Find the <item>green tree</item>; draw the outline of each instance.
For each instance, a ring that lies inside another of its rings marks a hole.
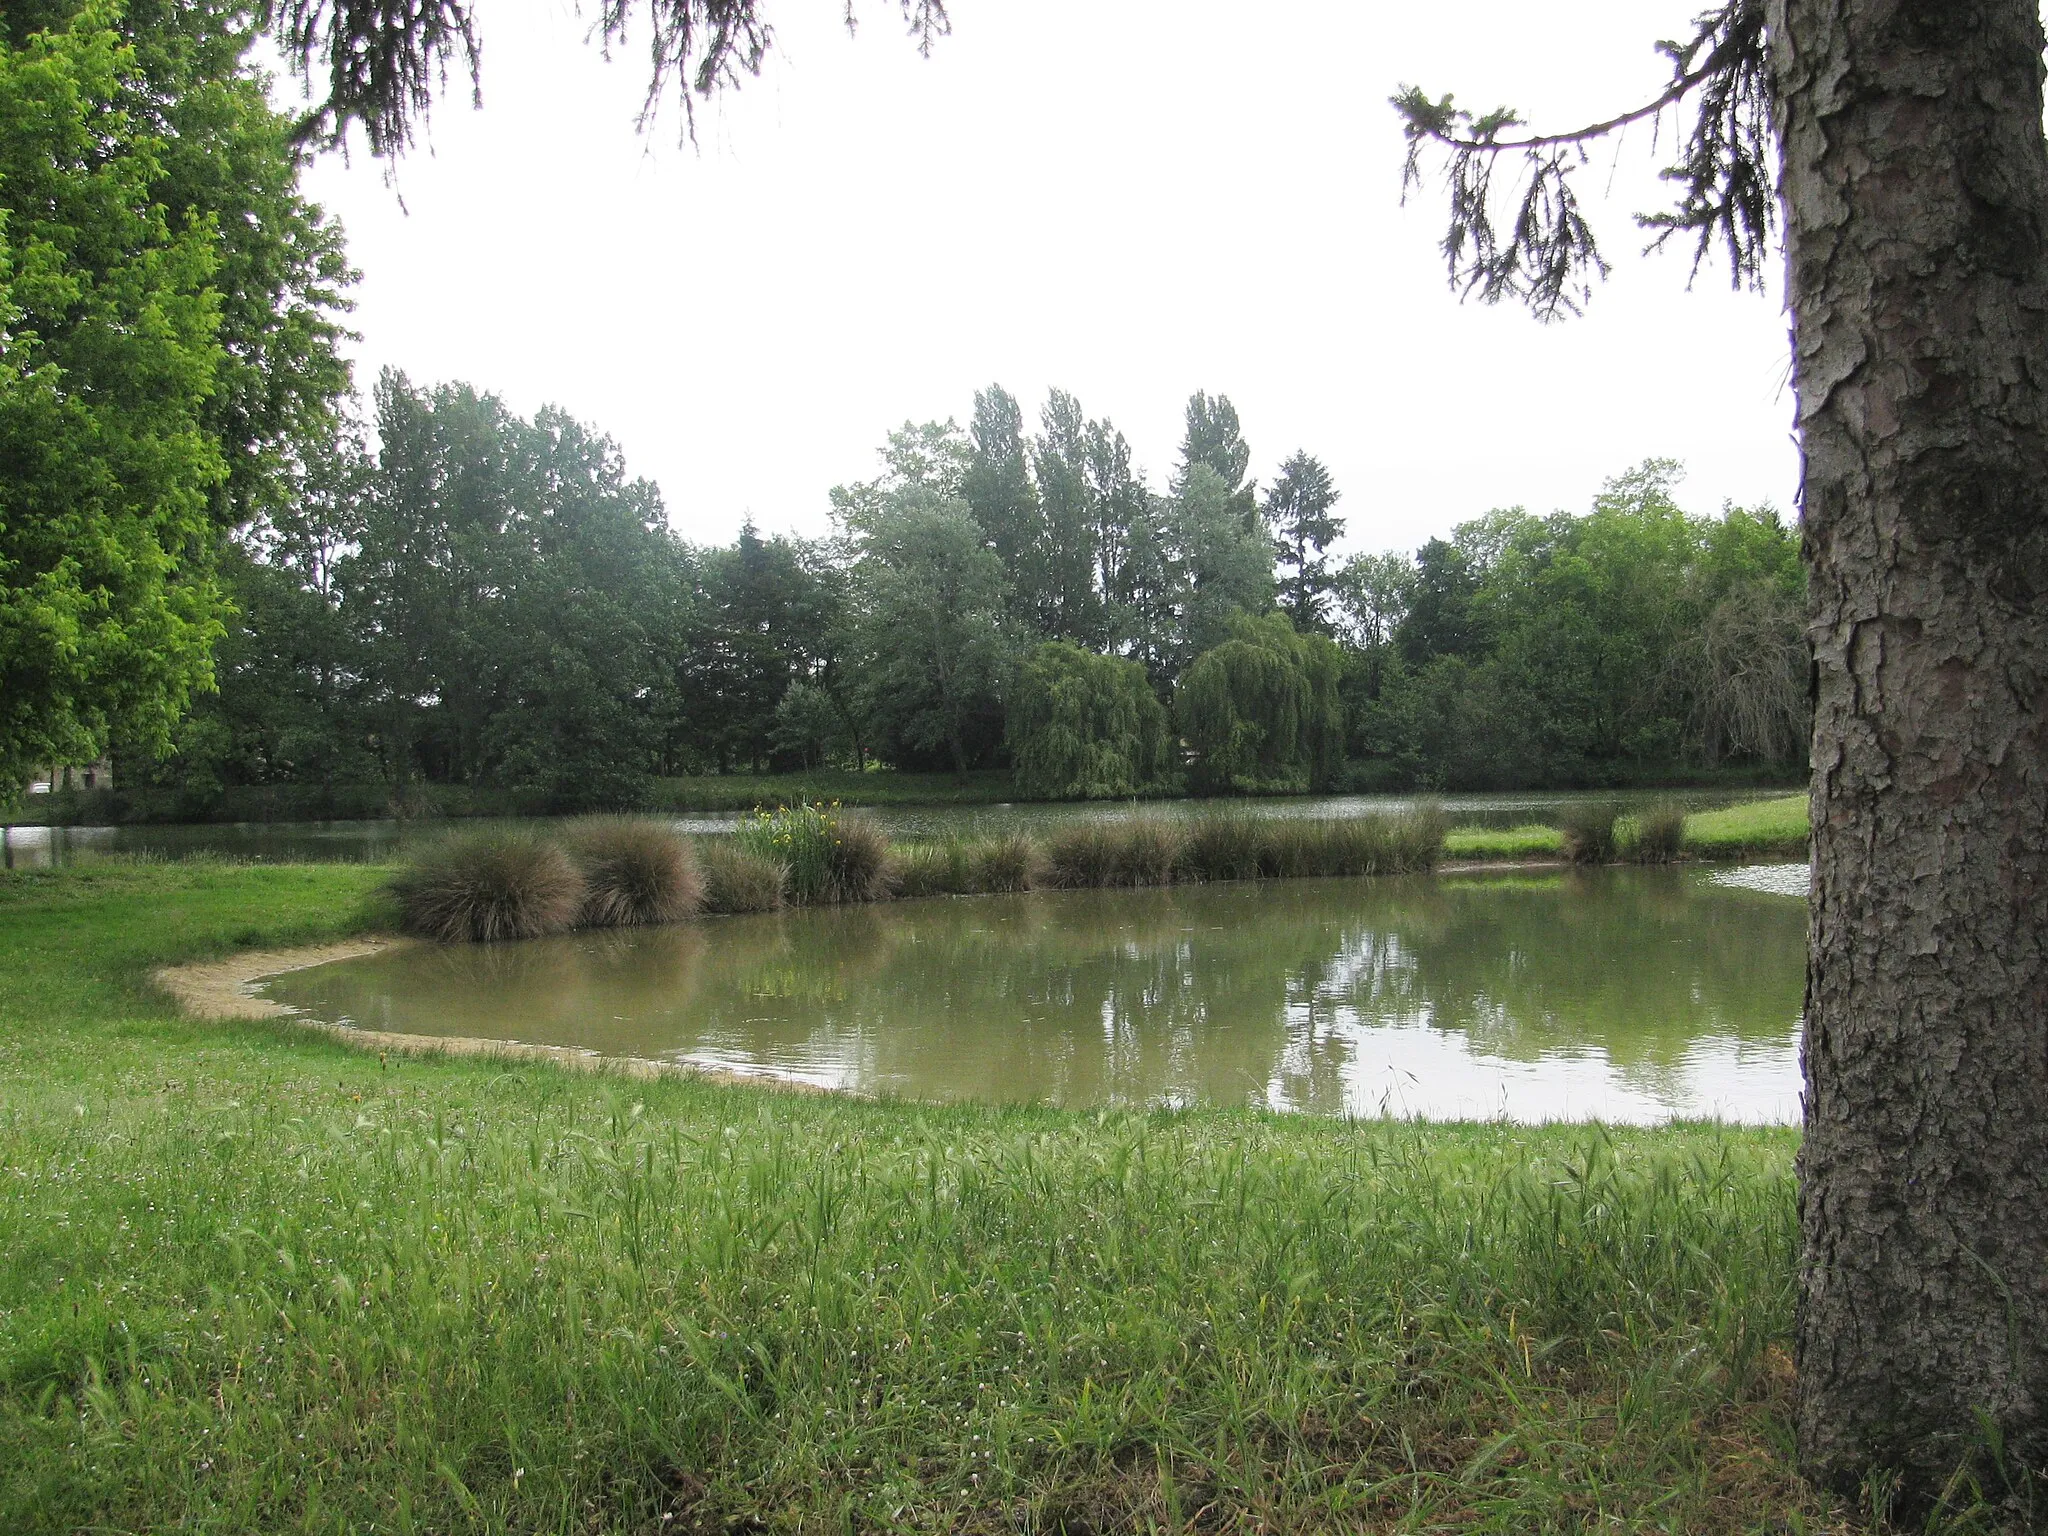
[[[1033,617],[1035,632],[1049,637],[1072,640],[1087,646],[1102,646],[1108,639],[1103,602],[1097,585],[1099,517],[1090,472],[1091,425],[1076,397],[1055,388],[1041,412],[1041,429],[1032,446],[1032,458],[1042,506],[1044,554],[1041,564],[1043,585]]]
[[[1180,479],[1179,489],[1169,506],[1172,571],[1177,611],[1177,655],[1183,658],[1222,643],[1236,615],[1264,612],[1271,607],[1274,593],[1272,547],[1255,523],[1247,523],[1227,482],[1205,462],[1195,462]]]
[[[898,490],[868,516],[859,535],[857,573],[862,593],[863,702],[889,757],[906,767],[941,760],[959,775],[988,755],[1000,733],[1000,685],[1006,657],[1001,623],[1005,595],[1001,562],[985,545],[981,528],[963,501],[914,486]]]
[[[118,738],[127,756],[150,759],[173,744],[178,717],[211,683],[210,649],[229,614],[213,562],[224,531],[283,503],[305,458],[332,435],[348,372],[336,353],[346,269],[338,230],[300,197],[289,123],[269,108],[261,79],[245,62],[253,38],[246,10],[139,0],[125,7],[31,0],[0,13],[0,216],[6,223],[0,303],[9,335],[0,416],[0,604],[0,784],[18,780],[30,760],[90,757]]]
[[[1304,451],[1299,451],[1282,463],[1279,474],[1262,498],[1261,510],[1284,572],[1279,581],[1279,604],[1299,630],[1328,633],[1331,619],[1329,609],[1336,587],[1327,550],[1344,534],[1344,520],[1332,511],[1340,496],[1325,465]]]
[[[1206,466],[1220,480],[1228,507],[1250,533],[1258,528],[1257,488],[1247,479],[1250,451],[1242,436],[1238,415],[1228,396],[1211,397],[1199,390],[1186,402],[1184,432],[1171,488],[1177,498],[1185,495],[1195,469]]]
[[[116,728],[154,749],[165,749],[190,697],[212,685],[211,646],[222,633],[225,604],[211,560],[217,534],[210,501],[229,473],[220,440],[209,431],[204,408],[221,368],[217,244],[207,224],[174,226],[152,196],[166,147],[138,109],[146,90],[133,51],[107,23],[109,12],[91,8],[68,26],[0,45],[0,323],[8,340],[0,378],[0,786],[19,786],[36,763],[97,757]]]
[[[1175,697],[1176,718],[1192,755],[1191,782],[1198,790],[1295,793],[1330,787],[1342,758],[1344,731],[1340,691],[1342,655],[1335,643],[1323,636],[1298,634],[1284,614],[1275,612],[1261,618],[1239,613],[1228,622],[1228,639],[1199,655],[1180,680]]]
[[[1024,437],[1022,411],[1015,397],[997,385],[976,392],[969,430],[970,459],[958,489],[1001,562],[1010,591],[1010,617],[1025,633],[1039,626],[1045,608],[1047,537],[1038,488],[1032,477],[1031,456]]]
[[[1169,744],[1166,718],[1141,665],[1131,660],[1093,653],[1067,641],[1050,641],[1030,651],[1018,667],[1007,697],[1007,736],[1018,793],[1036,799],[1101,799],[1127,797],[1156,781],[1166,769]]]

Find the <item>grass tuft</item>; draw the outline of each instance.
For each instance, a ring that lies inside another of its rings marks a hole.
[[[780,909],[786,903],[789,878],[787,865],[772,856],[755,851],[734,837],[707,838],[699,843],[699,858],[704,880],[704,909],[713,913],[728,914],[767,912]]]
[[[1597,865],[1613,862],[1617,850],[1616,830],[1617,812],[1611,804],[1584,802],[1564,807],[1559,819],[1563,853],[1572,864]]]
[[[584,903],[584,880],[562,848],[526,834],[494,833],[453,837],[431,845],[391,880],[405,931],[443,942],[483,942],[531,938],[566,931],[575,925]]]
[[[1669,802],[1660,802],[1633,816],[1627,855],[1632,862],[1643,864],[1663,864],[1679,858],[1684,842],[1686,814],[1683,806]]]
[[[877,824],[865,816],[839,816],[836,821],[836,836],[828,858],[828,900],[836,902],[871,902],[887,899],[895,890],[889,838]]]
[[[985,837],[970,846],[971,878],[974,890],[990,893],[1011,893],[1028,891],[1037,884],[1044,868],[1043,857],[1035,840],[1024,832],[1004,832]]]
[[[564,833],[568,850],[583,878],[585,888],[580,922],[587,927],[644,926],[680,921],[696,913],[703,903],[703,882],[693,849],[687,840],[665,824],[649,820],[596,818],[572,824]]]

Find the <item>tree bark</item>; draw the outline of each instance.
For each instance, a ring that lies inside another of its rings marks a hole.
[[[2035,0],[1768,0],[1769,44],[1779,117],[1814,655],[1814,865],[1805,1048],[1806,1132],[1800,1157],[1804,1242],[1797,1324],[1800,1453],[1811,1476],[1851,1496],[1892,1497],[1900,1514],[1927,1508],[1965,1465],[1992,1499],[2019,1499],[2031,1473],[2033,1510],[2011,1505],[2018,1522],[2048,1520],[2048,904],[2048,153],[2042,130],[2042,32]]]

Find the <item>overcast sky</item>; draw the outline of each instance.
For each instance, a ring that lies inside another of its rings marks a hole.
[[[631,469],[660,483],[675,526],[693,540],[725,541],[749,513],[767,529],[824,532],[830,485],[872,475],[883,435],[907,419],[968,418],[976,388],[1000,381],[1035,415],[1050,385],[1122,428],[1155,486],[1164,486],[1194,388],[1231,396],[1261,477],[1297,447],[1320,455],[1337,477],[1354,549],[1407,548],[1493,506],[1584,509],[1603,479],[1652,454],[1684,461],[1689,509],[1770,501],[1790,512],[1797,477],[1780,294],[1733,294],[1718,267],[1689,282],[1684,256],[1642,259],[1630,215],[1658,195],[1649,133],[1580,173],[1616,271],[1583,319],[1542,327],[1520,311],[1458,303],[1436,256],[1443,202],[1433,192],[1400,206],[1401,133],[1385,98],[1410,80],[1478,108],[1511,101],[1542,127],[1562,127],[1650,96],[1665,75],[1652,41],[1683,32],[1699,0],[1407,6],[1352,0],[953,0],[954,33],[921,60],[888,0],[860,0],[865,25],[849,40],[837,0],[770,0],[781,44],[762,77],[700,114],[698,146],[679,145],[677,111],[636,133],[645,77],[637,38],[607,65],[569,0],[481,0],[484,108],[456,89],[392,179],[366,155],[325,157],[308,175],[308,193],[342,218],[361,279],[354,318],[360,383],[395,365],[420,383],[463,378],[528,412],[554,402],[619,439]]]

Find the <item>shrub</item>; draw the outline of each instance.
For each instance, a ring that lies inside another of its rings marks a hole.
[[[1006,832],[987,837],[971,847],[972,884],[975,890],[992,893],[1021,892],[1032,888],[1043,869],[1041,855],[1036,842],[1024,832]]]
[[[704,880],[704,905],[707,910],[720,913],[744,913],[772,911],[784,906],[788,884],[788,866],[776,858],[756,852],[736,836],[709,839],[700,844],[700,859]]]
[[[1670,862],[1678,857],[1684,838],[1686,813],[1683,807],[1669,802],[1662,802],[1643,811],[1634,818],[1634,834],[1629,850],[1630,860],[1644,864],[1660,864]]]
[[[694,914],[703,902],[703,883],[691,844],[667,825],[655,821],[606,818],[572,824],[566,835],[568,850],[585,884],[580,922],[587,927],[641,926],[679,921]]]
[[[1193,878],[1201,880],[1256,879],[1261,873],[1261,851],[1266,840],[1260,819],[1241,811],[1208,812],[1190,820],[1183,844],[1178,870]]]
[[[458,836],[432,844],[391,881],[404,930],[443,942],[480,942],[530,938],[569,930],[578,919],[584,898],[584,882],[574,863],[561,848],[525,833]]]
[[[1576,803],[1565,808],[1559,818],[1564,853],[1571,863],[1583,865],[1604,864],[1612,861],[1616,852],[1615,813],[1613,806],[1595,803]]]

